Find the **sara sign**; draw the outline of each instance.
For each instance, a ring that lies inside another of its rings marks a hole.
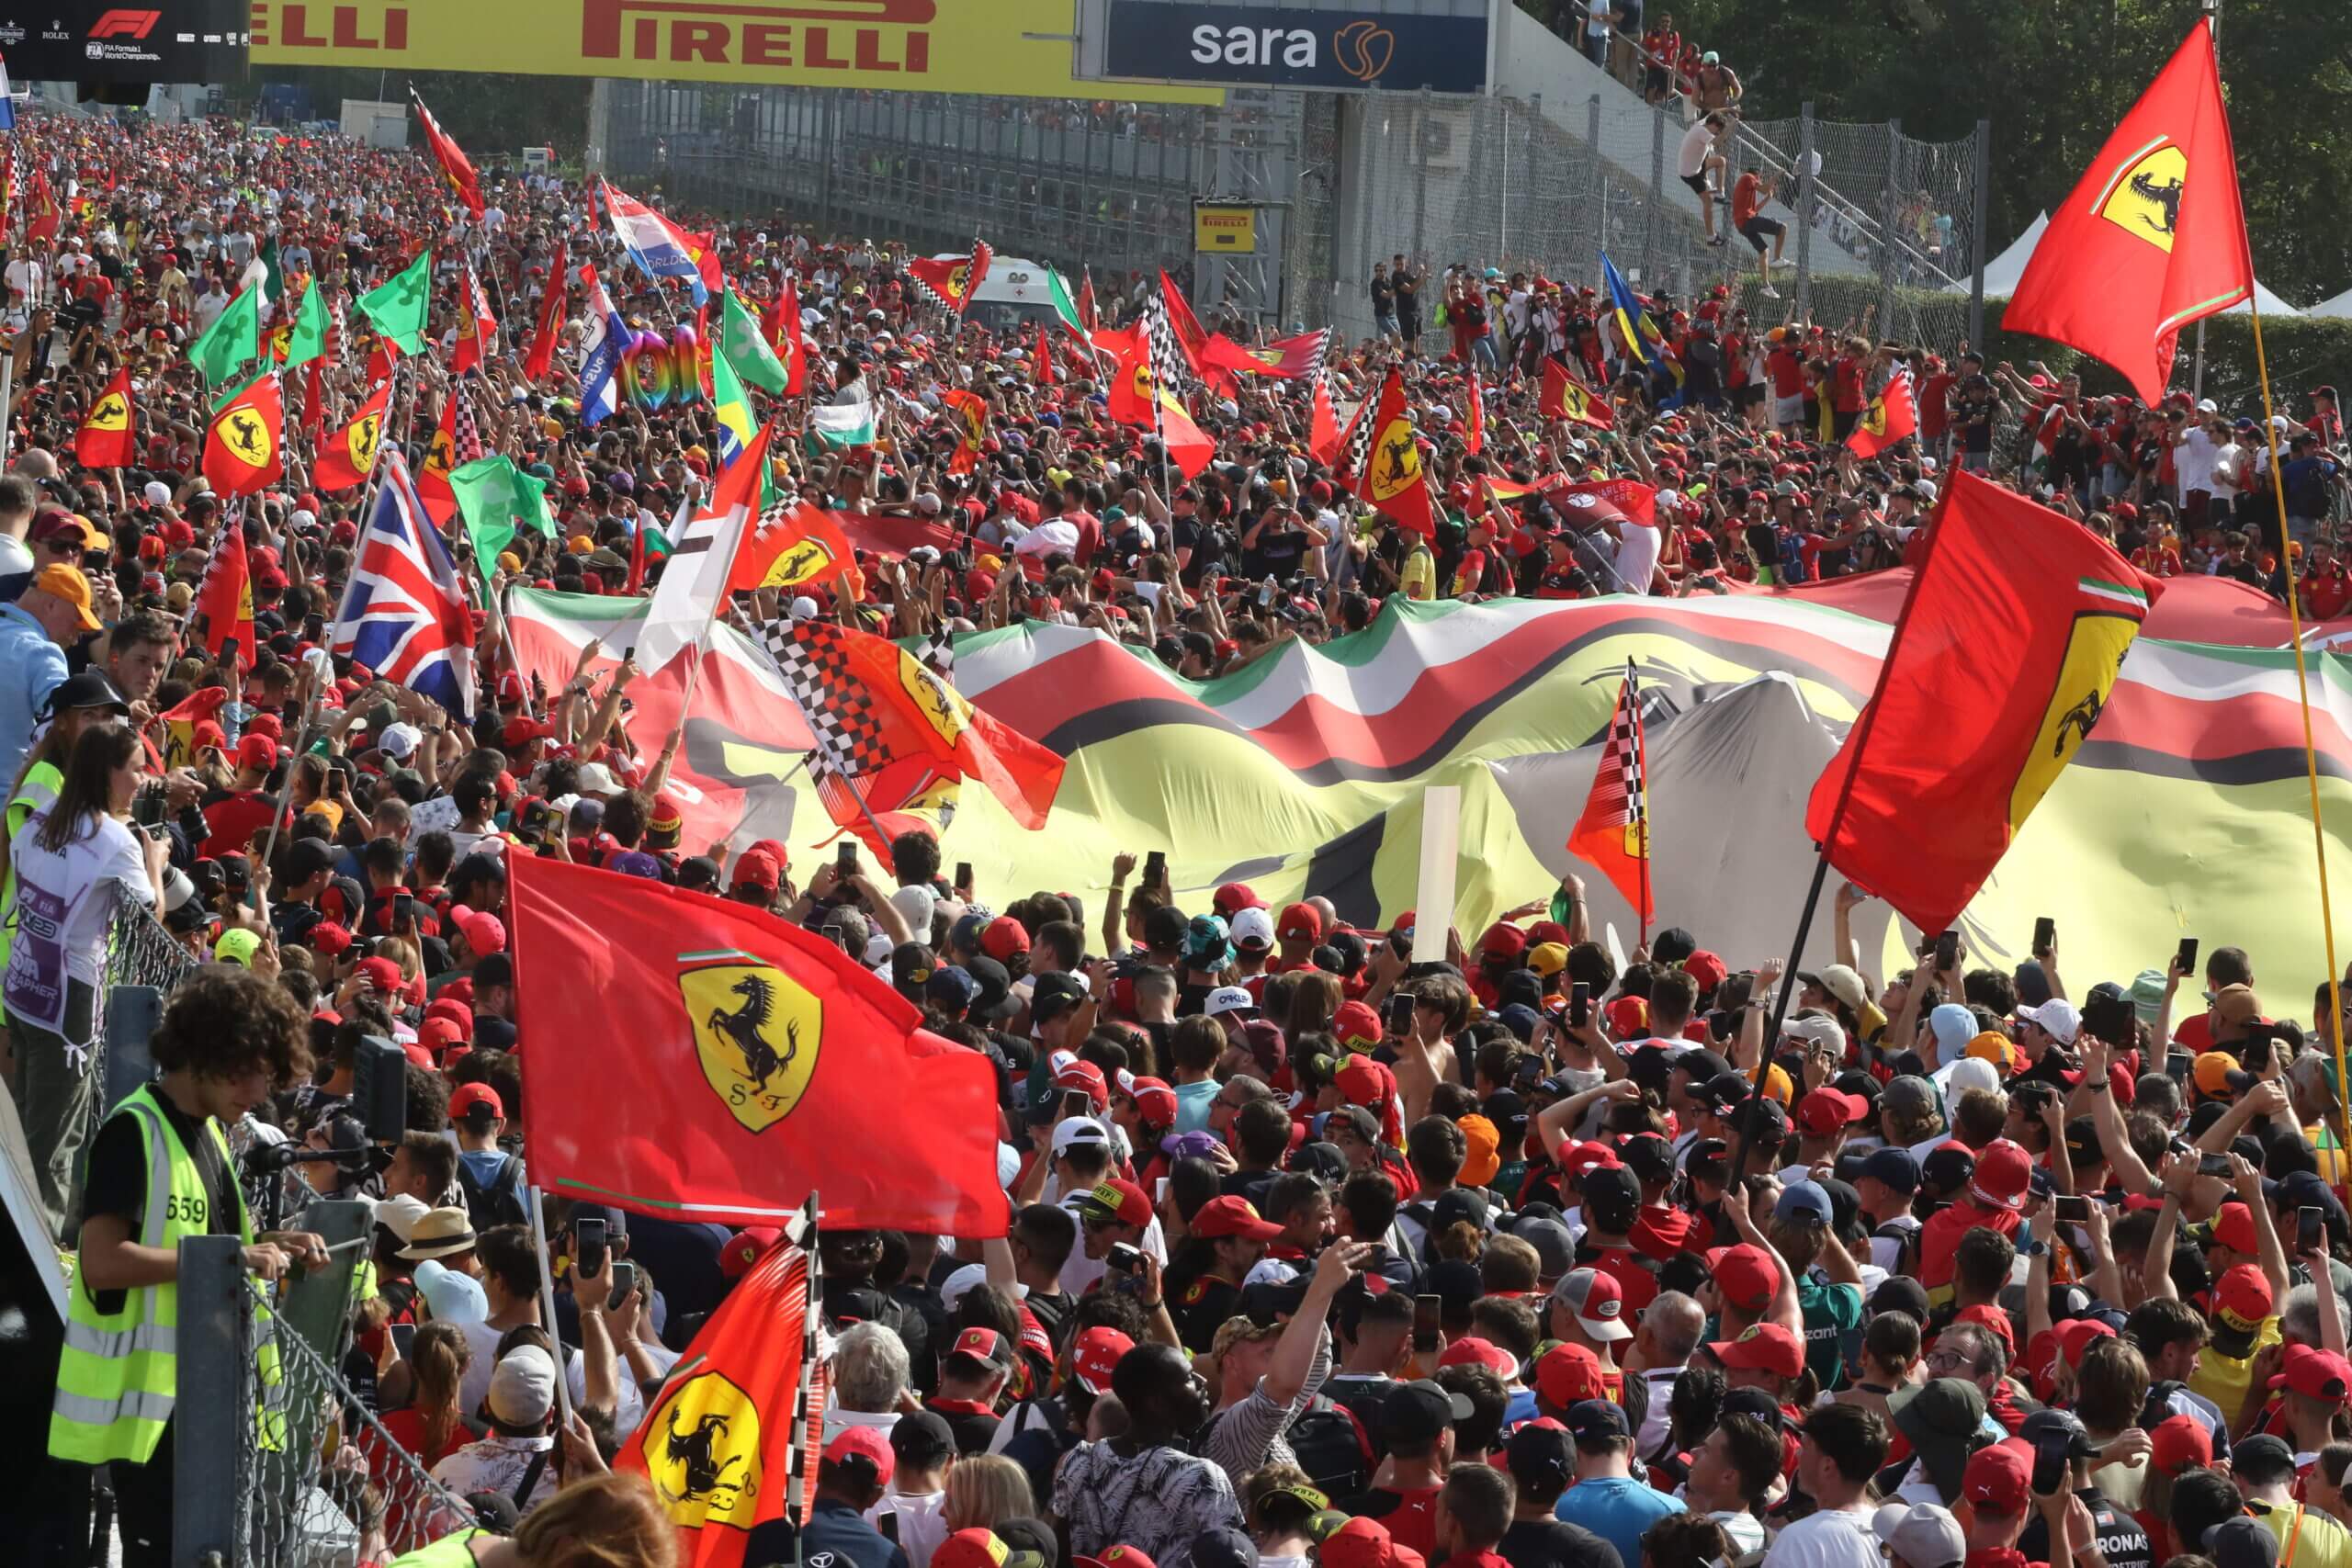
[[[1452,17],[1174,3],[1159,0],[1108,0],[1104,73],[1112,77],[1188,82],[1211,85],[1476,94],[1485,91],[1488,81],[1488,24],[1485,16]]]
[[[252,59],[256,65],[487,72],[656,80],[1077,97],[1095,96],[1070,75],[1069,0],[500,0],[487,6],[449,0],[251,0]],[[1216,94],[1163,88],[1142,96],[1154,101],[1216,102]]]

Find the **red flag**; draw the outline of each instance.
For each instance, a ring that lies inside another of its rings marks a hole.
[[[785,1517],[803,1372],[812,1375],[799,1441],[808,1476],[812,1478],[823,1426],[823,1372],[807,1356],[808,1257],[799,1247],[771,1246],[704,1323],[613,1468],[648,1476],[662,1508],[681,1530],[682,1568],[741,1568],[753,1527]],[[820,1194],[831,1214],[830,1188]]]
[[[1163,390],[1161,397],[1160,432],[1169,460],[1188,481],[1196,478],[1215,456],[1216,443],[1200,429],[1178,400]]]
[[[1558,360],[1546,358],[1538,411],[1545,418],[1580,423],[1604,429],[1614,428],[1614,414],[1606,401],[1566,369]]]
[[[1035,377],[1037,386],[1041,389],[1051,389],[1056,383],[1051,341],[1046,326],[1041,321],[1037,326],[1035,361],[1036,365]]]
[[[1400,370],[1392,367],[1374,406],[1364,462],[1357,485],[1357,493],[1407,530],[1432,538],[1436,532],[1435,514]]]
[[[1908,367],[1897,366],[1889,380],[1851,430],[1845,445],[1860,457],[1870,457],[1917,434],[1917,412]]]
[[[1606,479],[1550,484],[1543,489],[1544,499],[1564,516],[1585,525],[1621,518],[1656,526],[1656,488],[1624,477]]]
[[[1634,676],[1630,669],[1621,687],[1593,784],[1565,848],[1600,870],[1637,913],[1644,944],[1655,911],[1649,874],[1650,844],[1646,801],[1646,761],[1644,733]]]
[[[1004,1235],[1010,1215],[996,1177],[994,1077],[987,1058],[924,1031],[919,1011],[835,944],[762,909],[595,869],[521,855],[513,868],[509,897],[520,1015],[565,1066],[533,1091],[534,1176],[563,1196],[616,1203],[689,1222],[777,1224],[819,1190],[828,1226],[907,1229],[967,1236]]]
[[[2232,142],[2210,27],[2200,21],[2105,143],[2073,192],[2054,211],[2002,316],[2003,330],[2031,333],[2075,346],[2118,369],[2145,402],[2160,402],[2171,375],[2179,328],[2250,298],[2254,278]]]
[[[1929,527],[1927,554],[1910,586],[1871,701],[1811,793],[1805,827],[1837,869],[1930,934],[1948,929],[1994,869],[2028,816],[2091,733],[2160,583],[2142,575],[2102,540],[2062,515],[1966,472],[1955,472]]]
[[[1468,405],[1464,449],[1467,455],[1477,455],[1484,450],[1486,425],[1481,384],[1474,370],[1468,381]]]
[[[498,326],[489,298],[470,265],[461,270],[458,289],[456,337],[449,369],[453,376],[482,365],[489,351],[488,346],[495,342]]]
[[[252,590],[241,514],[228,514],[220,520],[212,554],[194,598],[193,609],[205,621],[204,646],[210,657],[220,658],[226,642],[233,637],[249,659],[254,647]]]
[[[216,492],[224,498],[255,493],[278,480],[283,475],[284,409],[277,374],[266,371],[224,401],[209,424],[200,469]]]
[[[525,377],[533,383],[548,379],[552,375],[555,352],[560,339],[568,296],[568,263],[566,247],[560,243],[548,276],[535,334],[523,367]]]
[[[166,769],[192,765],[205,746],[225,747],[225,737],[218,722],[218,714],[229,696],[225,687],[215,685],[201,689],[157,716],[164,727],[164,743],[160,761]]]
[[[956,446],[950,457],[947,470],[950,475],[967,474],[976,468],[982,444],[986,438],[989,408],[985,399],[975,393],[959,389],[949,389],[942,394],[944,412],[955,423],[957,438]]]
[[[356,416],[321,446],[312,471],[313,480],[321,490],[338,490],[363,485],[373,469],[391,393],[391,384],[388,380],[375,388]]]
[[[440,419],[415,475],[415,491],[435,525],[445,526],[458,511],[457,500],[448,477],[458,464],[457,450],[459,398],[454,382],[446,393]]]
[[[136,446],[130,376],[127,366],[117,372],[110,384],[86,414],[75,436],[75,451],[78,461],[87,468],[120,468],[130,464]]]
[[[1080,288],[1076,306],[1081,330],[1090,334],[1099,326],[1099,312],[1090,272],[1082,272]]]
[[[1310,455],[1318,462],[1329,466],[1334,463],[1341,449],[1342,440],[1329,390],[1328,375],[1319,374],[1315,378],[1311,397],[1309,444]]]
[[[474,219],[480,220],[487,210],[476,174],[459,145],[444,132],[421,98],[412,95],[431,152],[453,191]]]
[[[795,277],[787,272],[779,277],[777,293],[762,322],[763,333],[788,375],[784,396],[796,397],[806,392],[808,370],[801,313]]]
[[[1107,412],[1114,420],[1125,423],[1148,426],[1154,423],[1153,406],[1156,379],[1152,372],[1147,335],[1139,324],[1125,329],[1106,330],[1094,335],[1097,345],[1117,355],[1117,363],[1107,388]]]
[[[1219,333],[1210,336],[1201,356],[1204,365],[1252,376],[1292,380],[1312,378],[1324,364],[1329,334],[1328,329],[1279,339],[1255,348],[1246,347]]]
[[[908,265],[908,271],[917,283],[937,301],[960,317],[967,307],[973,293],[986,278],[992,253],[985,243],[976,240],[973,252],[967,254],[914,258]]]
[[[795,502],[772,507],[760,516],[740,545],[727,586],[729,592],[768,587],[802,590],[826,582],[854,564],[854,547],[832,514],[804,502]]]

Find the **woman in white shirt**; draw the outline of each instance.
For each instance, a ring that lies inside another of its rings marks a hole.
[[[132,730],[110,723],[85,730],[76,742],[50,809],[28,819],[10,843],[10,861],[18,881],[11,948],[0,995],[5,999],[15,1061],[14,1091],[52,1234],[67,1238],[79,1204],[72,1173],[89,1128],[96,1075],[90,1054],[107,931],[119,902],[160,905],[167,841],[142,835],[127,822],[141,780],[141,750]]]

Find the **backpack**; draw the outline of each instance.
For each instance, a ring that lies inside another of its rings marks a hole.
[[[1293,1422],[1284,1435],[1300,1465],[1318,1490],[1334,1498],[1357,1495],[1368,1487],[1373,1461],[1365,1435],[1354,1413],[1318,1393]]]
[[[486,1187],[478,1180],[462,1156],[458,1163],[458,1177],[472,1225],[477,1235],[492,1226],[508,1224],[528,1224],[528,1216],[520,1195],[521,1161],[509,1154],[502,1163],[495,1178]]]

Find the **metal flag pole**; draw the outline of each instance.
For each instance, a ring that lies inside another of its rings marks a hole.
[[[1652,907],[1654,903],[1650,863],[1653,843],[1645,738],[1641,714],[1638,683],[1634,659],[1627,656],[1624,698],[1630,722],[1637,789],[1631,802],[1641,848],[1640,865],[1642,906],[1639,914],[1640,945],[1646,949]]]
[[[786,1513],[794,1529],[796,1565],[805,1568],[806,1552],[802,1529],[806,1506],[809,1409],[820,1335],[822,1269],[819,1246],[820,1200],[813,1189],[806,1203],[800,1244],[806,1258],[800,1368],[788,1435],[788,1456],[786,1487]]]

